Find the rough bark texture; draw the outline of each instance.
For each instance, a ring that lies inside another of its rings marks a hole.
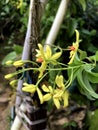
[[[36,60],[36,56],[35,58],[36,53],[35,49],[37,48],[37,45],[40,41],[40,22],[42,10],[41,4],[39,0],[34,0],[34,5],[32,10],[32,14],[31,29],[31,34],[30,39],[31,49],[30,53],[31,51],[31,60],[34,61]],[[30,111],[29,110],[27,114],[29,118],[32,122],[42,119],[46,118],[46,110],[42,108],[44,106],[37,106],[40,108],[36,108],[36,106],[33,110],[32,103],[29,102],[29,104],[32,109]],[[36,124],[37,125],[28,125],[29,129],[32,130],[42,130],[46,128],[46,120],[45,122]],[[35,84],[37,80],[38,76],[38,74],[34,72],[30,72],[30,76],[32,77],[32,83]],[[37,101],[38,101],[38,99],[37,95],[34,96],[30,98],[32,98]]]

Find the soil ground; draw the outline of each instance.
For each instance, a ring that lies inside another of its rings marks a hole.
[[[8,130],[9,126],[9,121],[10,123],[9,119],[10,121],[10,103],[11,89],[8,84],[6,80],[4,78],[5,73],[10,71],[6,69],[8,68],[2,68],[1,64],[0,66],[0,130],[2,129],[3,130]]]

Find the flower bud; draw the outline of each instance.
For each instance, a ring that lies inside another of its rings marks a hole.
[[[14,87],[16,85],[17,81],[18,80],[12,80],[10,83],[11,86]]]
[[[16,67],[20,67],[24,65],[24,61],[20,60],[18,61],[16,61],[12,64]]]
[[[8,60],[8,62],[7,60],[5,64],[8,65],[12,65],[13,61],[12,60]]]
[[[11,74],[6,74],[8,75],[4,75],[6,76],[3,78],[8,79],[9,79],[13,77],[15,75]]]

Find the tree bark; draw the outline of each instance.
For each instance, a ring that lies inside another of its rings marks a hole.
[[[31,47],[30,53],[31,51],[30,57],[32,61],[36,61],[36,56],[35,58],[36,53],[35,49],[36,49],[38,44],[40,41],[40,23],[42,12],[43,9],[41,4],[40,1],[41,0],[35,0],[31,1],[33,2],[33,8],[31,10],[31,28],[30,32],[31,32],[30,36],[29,40],[30,39],[29,43]],[[46,129],[46,120],[45,120],[47,116],[46,113],[46,109],[42,109],[44,108],[42,104],[40,107],[38,103],[37,105],[39,106],[37,107],[33,107],[31,102],[28,103],[29,107],[33,108],[31,110],[27,110],[27,115],[32,123],[34,122],[37,122],[37,124],[35,123],[35,125],[32,125],[28,124],[29,129],[32,130],[41,130]],[[38,74],[32,71],[30,74],[30,76],[33,78],[31,79],[33,84],[36,84],[38,78]],[[32,98],[38,102],[38,98],[36,94],[35,96],[31,97]],[[42,122],[38,122],[42,120],[43,120]],[[34,65],[31,67],[35,67]]]

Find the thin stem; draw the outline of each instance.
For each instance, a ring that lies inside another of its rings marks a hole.
[[[38,85],[42,80],[48,73],[49,72],[46,73],[37,81],[36,86],[38,86]]]
[[[65,84],[65,90],[69,87],[72,82],[73,76],[73,68],[72,71],[71,75],[69,79],[69,83],[67,84]]]
[[[25,60],[25,63],[30,63],[34,64],[39,67],[39,66],[36,62],[29,60]]]

